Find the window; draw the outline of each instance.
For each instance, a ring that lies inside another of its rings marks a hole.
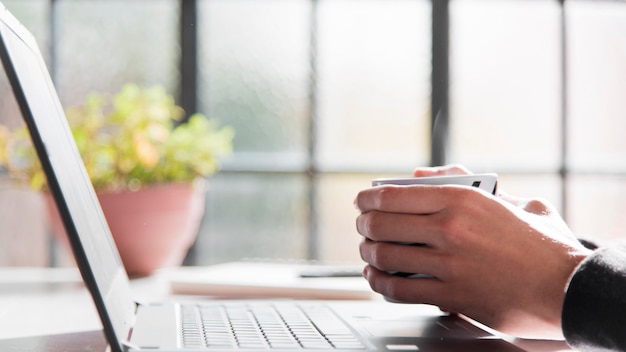
[[[579,234],[612,240],[624,237],[623,215],[626,210],[626,142],[621,131],[626,131],[626,101],[623,97],[626,87],[626,8],[623,2],[595,2],[575,1],[567,8],[570,44],[567,49],[568,65],[568,94],[567,107],[569,120],[567,128],[569,147],[566,161],[572,171],[568,192],[568,221]]]
[[[368,186],[371,176],[368,172],[376,170],[410,170],[414,165],[428,163],[430,9],[427,1],[308,1],[267,0],[263,1],[198,1],[200,61],[200,105],[204,111],[235,126],[237,153],[211,181],[209,219],[198,242],[199,261],[219,261],[243,256],[313,258],[332,260],[356,259],[359,238],[354,229],[355,212],[352,203],[357,190]]]
[[[42,48],[51,48],[47,55],[64,105],[75,104],[91,91],[115,91],[129,80],[143,85],[162,84],[203,113],[236,128],[235,154],[210,181],[205,220],[190,260],[198,265],[250,257],[338,260],[358,260],[353,197],[375,177],[410,174],[413,166],[444,162],[460,162],[477,171],[499,172],[502,187],[512,194],[545,197],[562,211],[575,233],[605,239],[623,237],[621,216],[626,210],[626,118],[626,12],[626,3],[613,1],[491,0],[150,0],[5,0],[4,4],[34,32]],[[190,37],[181,37],[181,18],[195,18]],[[191,53],[192,65],[182,64]],[[3,103],[0,110],[15,109]]]
[[[450,141],[448,161],[463,163],[475,170],[497,171],[501,178],[500,185],[510,193],[522,196],[543,196],[563,210],[561,194],[564,190],[560,173],[565,166],[563,159],[564,127],[563,123],[562,54],[561,7],[557,1],[524,1],[458,0],[450,2],[450,96]]]

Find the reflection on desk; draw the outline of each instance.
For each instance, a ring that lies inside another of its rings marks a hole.
[[[72,333],[48,335],[26,337],[11,339],[4,339],[0,340],[0,351],[20,351],[73,352],[80,352],[89,351],[93,352],[108,351],[108,345],[101,329],[96,331],[87,331]]]
[[[11,338],[38,335],[59,334],[63,333],[90,330],[101,330],[101,324],[90,296],[84,288],[81,278],[77,270],[73,268],[53,269],[31,268],[2,268],[0,272],[0,338]]]

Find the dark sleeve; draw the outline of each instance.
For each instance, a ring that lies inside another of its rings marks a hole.
[[[617,247],[613,248],[602,248],[583,261],[570,280],[565,297],[562,316],[562,327],[567,342],[573,347],[582,351],[626,351],[626,247]]]

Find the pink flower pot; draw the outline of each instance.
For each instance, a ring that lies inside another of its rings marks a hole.
[[[195,240],[204,211],[204,187],[190,184],[164,184],[145,187],[137,191],[125,191],[106,193],[99,193],[98,197],[120,255],[129,276],[146,276],[160,268],[181,265],[188,250]],[[52,232],[55,238],[69,247],[67,236],[51,196],[47,194],[45,198]]]

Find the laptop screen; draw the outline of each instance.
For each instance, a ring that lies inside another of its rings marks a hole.
[[[73,248],[75,257],[84,279],[90,290],[103,321],[106,334],[115,334],[118,342],[127,338],[135,306],[130,296],[127,277],[95,193],[76,147],[57,94],[41,54],[33,37],[0,3],[0,54],[4,68],[25,121],[27,125],[47,178],[49,190],[54,196]]]

